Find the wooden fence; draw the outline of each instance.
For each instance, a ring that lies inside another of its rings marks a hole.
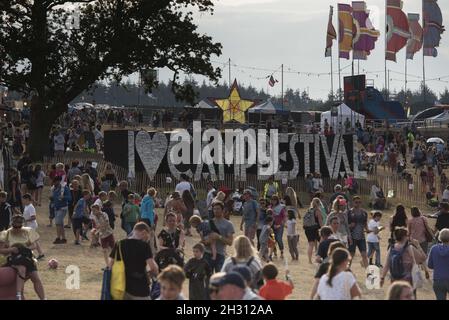
[[[380,185],[386,196],[391,192],[393,197],[389,198],[389,202],[401,203],[408,206],[416,205],[421,207],[426,205],[426,201],[425,194],[428,190],[426,185],[424,185],[418,175],[414,175],[414,189],[410,191],[407,181],[394,174],[382,173],[377,172],[375,175],[369,175],[367,179],[362,180],[358,180],[359,189],[358,192],[365,200],[369,199],[372,185],[376,182]],[[152,181],[145,172],[137,173],[135,178],[131,179],[128,178],[128,169],[113,165],[112,166],[116,173],[118,180],[127,180],[131,185],[131,189],[137,192],[142,192],[151,186],[156,188],[161,196],[173,191],[178,181],[168,174],[157,174]],[[69,164],[76,159],[83,164],[89,160],[97,163],[97,171],[101,175],[107,163],[103,159],[101,154],[95,154],[75,152],[68,152],[62,157],[48,157],[44,159],[43,167],[49,169],[51,165],[59,162]],[[262,191],[263,187],[266,182],[258,179],[257,175],[247,175],[246,181],[238,181],[233,174],[226,174],[223,181],[218,182],[218,187],[225,186],[231,189],[238,189],[242,190],[249,186],[256,188],[257,191]],[[294,189],[298,194],[302,202],[307,203],[310,199],[306,192],[306,182],[303,177],[288,181],[288,185]],[[325,193],[332,193],[333,189],[336,184],[343,184],[343,179],[337,179],[323,178],[323,184]],[[205,198],[206,194],[206,179],[193,182],[200,198]],[[442,190],[439,181],[436,181],[435,185],[437,189],[437,193],[441,194]],[[172,181],[169,185],[165,179],[170,176]]]

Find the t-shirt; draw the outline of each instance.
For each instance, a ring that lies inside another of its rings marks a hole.
[[[294,219],[290,219],[286,221],[287,227],[287,236],[293,236],[297,234],[296,231],[296,220]]]
[[[33,216],[36,217],[36,212],[35,207],[31,204],[28,205],[24,207],[23,217],[27,220],[31,219]],[[25,222],[25,227],[28,227],[33,229],[37,229],[38,225],[36,220],[31,221]]]
[[[185,181],[182,181],[178,183],[175,188],[175,191],[179,192],[179,193],[182,197],[183,192],[186,190],[190,191],[191,189],[191,184],[189,182]]]
[[[449,189],[445,189],[443,192],[442,199],[445,200],[449,200]]]
[[[277,280],[278,279],[275,279],[271,280],[267,280],[264,286],[261,287],[259,291],[259,295],[263,298],[267,300],[285,300],[286,297],[292,293],[293,288],[291,284],[286,282]]]
[[[436,229],[440,231],[445,228],[449,228],[449,213],[440,213],[437,218],[436,225],[435,224]]]
[[[218,219],[220,220],[213,219],[215,225],[220,232],[220,235],[226,238],[235,233],[235,231],[233,223],[223,218],[224,219]],[[216,243],[217,254],[224,256],[226,255],[226,246],[223,241],[218,240],[214,243]],[[206,252],[211,253],[211,250],[210,245],[206,245]]]
[[[365,226],[367,222],[367,218],[368,216],[366,211],[362,209],[351,209],[348,213],[348,224],[355,223],[355,225],[351,230],[351,237],[356,240],[361,240],[365,238],[364,231]]]
[[[353,274],[347,270],[336,275],[332,280],[332,287],[329,286],[327,282],[329,278],[327,274],[323,275],[320,279],[317,290],[317,294],[318,294],[321,300],[351,300],[351,296],[350,291],[354,284],[356,284],[356,280]]]
[[[65,139],[64,135],[60,134],[59,134],[54,137],[54,150],[57,151],[64,151],[65,149]]]
[[[378,235],[371,231],[373,231],[380,227],[380,222],[373,219],[371,219],[368,224],[368,229],[370,232],[368,233],[367,238],[367,242],[376,243],[380,242],[379,241],[379,239]]]
[[[111,235],[113,232],[109,222],[109,218],[107,214],[103,212],[98,216],[92,214],[95,227],[97,230],[100,236],[100,238],[105,238]]]
[[[270,237],[270,225],[265,224],[262,228],[259,238],[259,240],[260,244],[265,245],[267,245],[269,237]]]
[[[207,207],[209,207],[211,204],[214,198],[214,192],[217,190],[213,188],[208,192],[206,202]]]
[[[317,256],[321,257],[323,260],[327,258],[328,257],[328,253],[329,247],[332,242],[339,241],[336,239],[329,238],[320,242],[318,248],[317,252]]]
[[[259,206],[256,200],[251,199],[251,200],[245,202],[243,206],[243,219],[246,227],[252,226],[256,225],[257,221],[256,222],[257,214],[257,210]]]
[[[132,295],[142,297],[146,297],[150,295],[149,284],[146,272],[146,260],[153,258],[153,256],[150,245],[142,240],[134,239],[126,239],[116,243],[116,244],[110,255],[113,259],[120,243],[122,253],[125,266],[126,284],[126,292]]]
[[[34,230],[30,228],[26,227],[22,227],[20,233],[14,233],[13,235],[12,228],[1,232],[0,233],[0,239],[9,243],[9,247],[15,244],[22,244],[26,246],[28,246],[37,241],[40,237],[38,233]]]

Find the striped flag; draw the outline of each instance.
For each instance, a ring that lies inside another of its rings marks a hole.
[[[437,47],[439,47],[442,33],[446,30],[442,24],[443,23],[442,14],[441,10],[438,5],[437,0],[423,0],[423,16],[424,20],[423,31],[423,48],[425,56],[429,56],[436,57],[438,54]]]
[[[274,78],[272,74],[269,79],[269,83],[268,84],[272,87],[274,87],[275,83],[276,83],[279,81],[275,79]]]
[[[333,6],[330,6],[330,10],[329,17],[327,32],[326,44],[325,57],[331,57],[332,55],[332,50],[333,40],[337,39],[337,34],[332,22],[333,14]]]

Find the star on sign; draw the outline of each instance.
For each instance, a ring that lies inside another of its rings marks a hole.
[[[245,113],[248,109],[254,105],[254,101],[241,99],[238,89],[237,81],[235,79],[231,89],[230,94],[227,99],[216,99],[215,101],[218,106],[223,110],[223,122],[236,121],[240,123],[245,123]]]

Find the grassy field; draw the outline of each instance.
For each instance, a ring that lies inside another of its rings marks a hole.
[[[39,228],[38,230],[41,236],[41,245],[45,254],[45,258],[39,262],[38,268],[43,282],[48,300],[74,299],[95,300],[100,298],[102,275],[101,269],[105,266],[101,248],[89,248],[89,243],[85,240],[80,247],[73,244],[74,237],[71,229],[66,229],[68,242],[64,245],[53,245],[52,243],[56,236],[55,227],[47,227],[48,221],[48,201],[43,201],[42,207],[37,207]],[[306,238],[301,225],[299,225],[300,241],[299,245],[300,255],[299,261],[291,262],[287,249],[288,265],[296,287],[289,299],[309,299],[314,280],[313,276],[317,268],[317,264],[309,264],[307,260],[307,245]],[[362,299],[373,300],[379,300],[384,299],[387,286],[379,290],[368,290],[365,285],[365,273],[360,264],[361,258],[357,252],[352,265],[352,269],[356,276],[363,293]],[[79,266],[80,272],[80,289],[66,289],[66,280],[69,275],[64,272],[69,265]],[[424,288],[418,290],[418,299],[435,299],[431,282],[426,280]],[[192,256],[191,248],[200,238],[195,233],[193,237],[187,237],[186,254],[186,260]],[[385,263],[388,233],[384,230],[381,236],[382,263]],[[27,281],[25,293],[27,299],[35,299],[38,297],[34,294],[32,283]],[[59,267],[56,271],[48,268],[47,263],[50,258],[56,258],[59,262]],[[125,237],[124,231],[116,226],[115,233],[115,239],[121,239]],[[241,217],[231,217],[236,229],[237,234],[242,234],[238,228]],[[387,226],[391,211],[385,211],[382,220],[382,225]],[[284,260],[275,259],[274,263],[281,269],[282,273],[285,268]],[[188,283],[184,284],[184,295],[188,298]],[[44,198],[48,198],[48,188],[45,189]],[[119,204],[116,204],[116,212],[119,212]],[[162,210],[158,209],[158,214],[162,215]],[[228,248],[228,254],[232,253],[232,249]],[[162,221],[161,215],[159,221]],[[117,226],[121,224],[116,222]]]

